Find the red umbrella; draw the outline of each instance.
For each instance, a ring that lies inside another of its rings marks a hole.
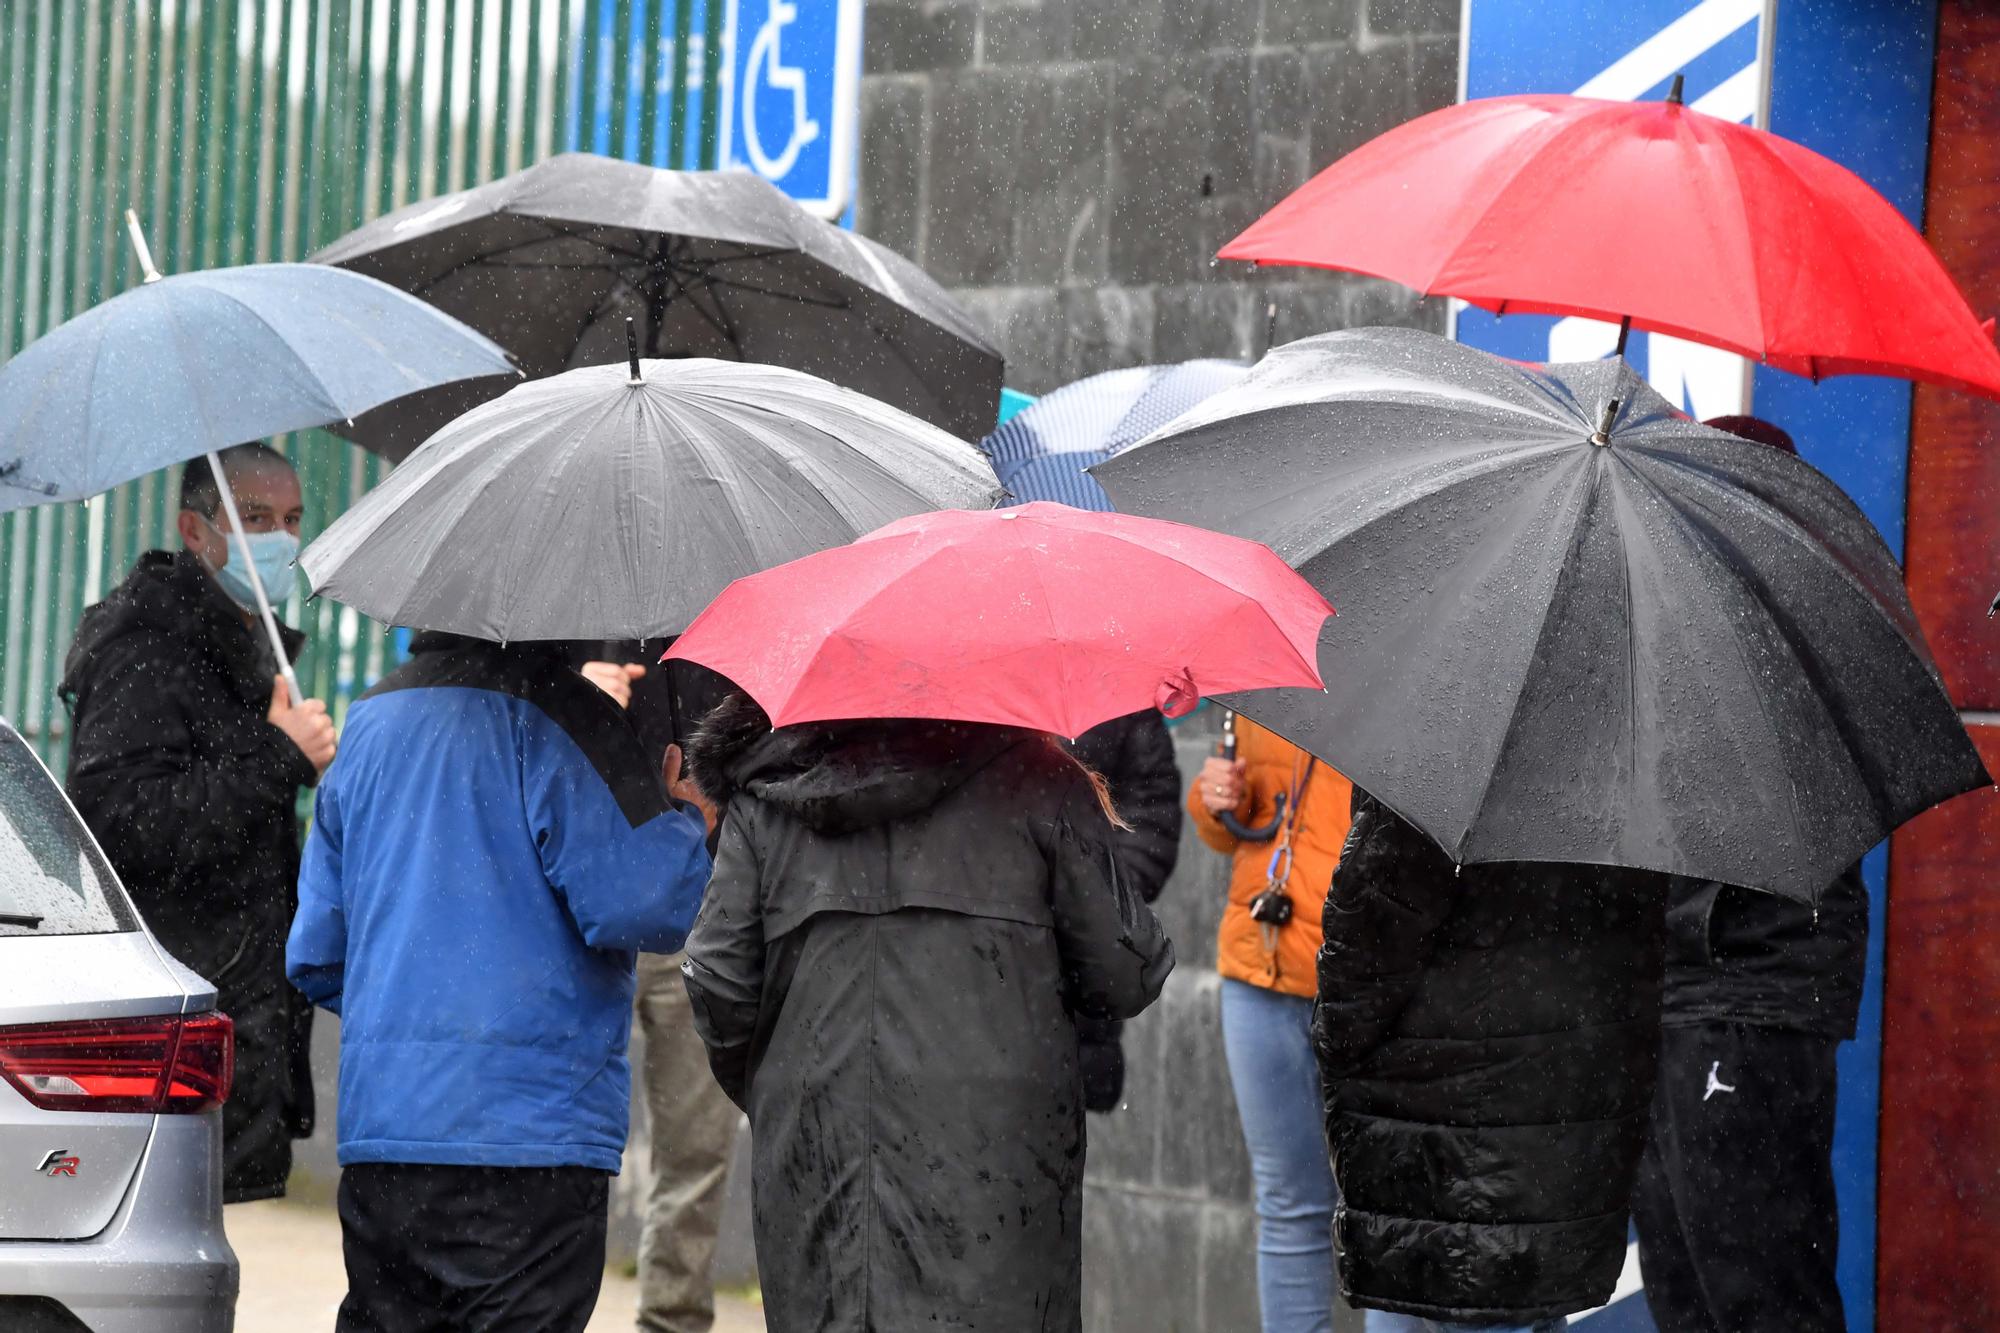
[[[1445,108],[1386,132],[1323,171],[1226,246],[1222,258],[1328,267],[1392,279],[1425,293],[1455,296],[1497,313],[1545,313],[1594,317],[1720,347],[1814,379],[1850,372],[1896,376],[2000,396],[2000,352],[1936,256],[1897,210],[1852,171],[1782,137],[1687,109],[1678,102],[1632,103],[1539,94],[1485,99]]]
[[[1318,687],[1317,635],[1333,608],[1265,546],[1177,523],[1035,503],[998,511],[943,510],[898,521],[845,545],[736,580],[694,621],[666,656],[702,663],[728,677],[753,696],[777,724],[869,717],[923,717],[1019,725],[1073,737],[1106,720],[1155,706],[1177,716],[1206,694],[1279,686]]]

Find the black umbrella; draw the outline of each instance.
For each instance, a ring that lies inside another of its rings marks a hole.
[[[1427,832],[1459,862],[1525,860],[1624,865],[1749,885],[1806,900],[1897,825],[1935,803],[1990,781],[1929,654],[1892,556],[1859,508],[1808,463],[1687,421],[1620,360],[1531,369],[1413,330],[1368,330],[1311,337],[1273,352],[1241,386],[1213,397],[1134,450],[1092,470],[1121,511],[1169,517],[1268,542],[1339,608],[1320,640],[1326,692],[1260,691],[1229,703],[1321,756]]]
[[[956,301],[916,265],[868,239],[812,217],[768,182],[747,172],[680,173],[588,154],[565,154],[484,186],[410,205],[344,236],[310,258],[374,276],[430,302],[501,343],[531,377],[625,359],[625,319],[635,320],[646,358],[704,357],[762,362],[801,370],[868,394],[971,441],[989,432],[996,417],[1003,359]],[[342,433],[398,462],[444,423],[513,386],[511,376],[420,394],[360,418]]]

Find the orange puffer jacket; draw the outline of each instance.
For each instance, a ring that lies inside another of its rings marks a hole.
[[[1189,787],[1186,804],[1200,838],[1215,850],[1234,857],[1229,896],[1218,935],[1218,971],[1224,976],[1292,995],[1312,997],[1316,989],[1315,958],[1320,947],[1322,907],[1351,822],[1352,787],[1346,778],[1323,762],[1313,763],[1307,777],[1308,754],[1246,718],[1237,718],[1238,757],[1245,762],[1246,796],[1235,813],[1239,823],[1255,829],[1272,821],[1277,796],[1306,778],[1302,811],[1293,833],[1293,867],[1285,888],[1295,906],[1291,920],[1277,931],[1275,950],[1266,946],[1264,928],[1249,915],[1249,901],[1266,887],[1275,842],[1239,842],[1205,809],[1197,785]]]

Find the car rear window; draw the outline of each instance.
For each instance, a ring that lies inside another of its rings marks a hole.
[[[17,733],[0,724],[0,936],[97,934],[134,930],[137,922],[110,870],[62,796],[51,776]]]

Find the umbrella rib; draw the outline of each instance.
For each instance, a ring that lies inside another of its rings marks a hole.
[[[614,263],[566,263],[558,265],[531,261],[517,261],[511,260],[499,261],[481,260],[478,266],[492,269],[554,272],[559,271],[591,271],[622,272],[622,266]]]
[[[1705,550],[1720,567],[1730,572],[1740,585],[1748,582],[1708,535],[1686,515],[1674,498],[1638,469],[1627,464],[1625,470],[1658,499],[1676,529],[1690,545]],[[1754,674],[1740,633],[1731,619],[1728,626],[1731,643],[1746,677]],[[1770,712],[1764,694],[1753,690],[1752,694],[1769,734],[1774,737],[1784,734]],[[1800,816],[1797,784],[1794,780],[1785,793],[1795,828],[1802,828],[1804,823]],[[1779,637],[1804,679],[1811,679],[1790,636],[1780,632]],[[1844,732],[1816,688],[1812,692],[1821,710],[1844,736]],[[1862,780],[1861,784],[1873,799],[1878,795]],[[1877,800],[1877,815],[1884,814]]]
[[[584,336],[596,323],[599,318],[610,308],[616,289],[615,283],[613,290],[608,292],[592,307],[586,312],[570,342],[572,348],[579,347]]]
[[[518,214],[512,215],[552,228],[548,234],[529,238],[503,246],[495,250],[479,253],[456,263],[411,288],[411,294],[420,297],[445,281],[471,268],[487,266],[493,259],[510,255],[533,246],[571,238],[575,234],[556,229],[544,219]]]
[[[1499,772],[1526,698],[1528,681],[1550,627],[1550,620],[1564,584],[1564,575],[1577,551],[1583,530],[1580,502],[1577,517],[1573,522],[1563,559],[1551,584],[1548,598],[1543,607],[1533,649],[1529,654],[1520,678],[1513,687],[1514,700],[1505,728],[1500,732],[1499,745],[1488,770],[1485,784],[1455,847],[1445,849],[1455,863],[1464,864],[1463,854],[1495,789]],[[1587,474],[1589,491],[1594,494],[1600,482],[1598,470],[1592,467]]]
[[[1721,566],[1730,571],[1739,583],[1749,583],[1741,571],[1725,555],[1703,527],[1688,514],[1683,505],[1648,476],[1628,465],[1628,469],[1654,494],[1690,543],[1708,551]],[[1855,595],[1880,608],[1879,600],[1852,572],[1843,559],[1829,562]],[[1851,765],[1862,788],[1867,791],[1878,815],[1886,820],[1891,812],[1882,805],[1882,794],[1862,776],[1858,766]],[[1824,544],[1800,538],[1797,524],[1779,511],[1784,521],[1774,526],[1811,550],[1826,551]],[[1779,637],[1804,679],[1812,679],[1791,635],[1780,632]],[[1845,738],[1847,729],[1841,726],[1838,711],[1828,706],[1816,687],[1812,695],[1837,732]],[[1782,734],[1764,703],[1762,694],[1755,695],[1771,734]],[[1732,621],[1731,632],[1746,673],[1750,675],[1750,664],[1742,655],[1742,640]],[[1711,486],[1716,484],[1691,469],[1678,469]],[[1796,784],[1789,796],[1795,818],[1798,814]],[[1767,503],[1763,507],[1767,512],[1775,508]],[[1847,750],[1851,760],[1853,752],[1851,745]],[[1900,638],[1902,626],[1896,625]]]
[[[705,309],[696,297],[695,289],[690,288],[682,275],[682,270],[676,266],[668,266],[667,277],[678,294],[685,298],[687,304],[719,335],[726,339],[740,357],[742,352],[740,339],[718,298],[714,315]],[[667,304],[671,304],[674,297],[670,293]]]
[[[1775,504],[1758,496],[1767,519],[1805,550],[1834,557],[1831,563],[1860,594],[1881,605],[1875,589],[1843,552],[1815,539],[1795,517]],[[1713,469],[1684,454],[1667,451],[1658,446],[1628,445],[1695,485],[1720,494],[1747,493],[1743,487],[1726,485],[1716,480]],[[1828,498],[1843,506],[1853,518],[1867,525],[1867,532],[1874,533],[1872,522],[1844,491],[1828,482],[1824,484]],[[1921,634],[1921,627],[1912,615],[1905,616],[1898,607],[1885,607],[1895,614],[1905,637]],[[1901,572],[1885,545],[1878,550],[1895,574],[1886,589],[1892,595],[1903,588]]]
[[[751,261],[756,261],[789,255],[806,253],[798,247],[774,247],[761,250],[748,251],[734,255],[724,255],[698,260],[688,259],[680,262],[690,269],[705,267],[719,267],[723,265]]]
[[[763,287],[753,283],[722,277],[713,277],[703,274],[703,288],[709,290],[729,289],[743,291],[776,299],[792,301],[825,309],[845,311],[851,309],[851,303],[843,298],[833,298],[802,294]]]

